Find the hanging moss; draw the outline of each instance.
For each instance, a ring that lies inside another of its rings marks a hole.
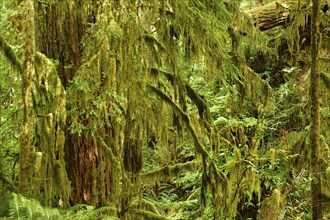
[[[143,164],[142,149],[142,142],[136,139],[128,138],[125,140],[124,147],[124,156],[123,160],[125,169],[129,172],[131,172],[134,174],[136,174],[140,172],[142,168]]]
[[[67,41],[62,39],[50,40],[64,47],[58,68],[61,79],[67,89],[66,94],[60,84],[59,77],[43,56],[38,54],[40,67],[36,79],[37,91],[34,95],[35,112],[38,116],[37,134],[35,140],[35,148],[43,152],[41,172],[47,179],[37,179],[47,191],[46,198],[60,196],[63,191],[56,185],[63,184],[67,193],[63,146],[66,145],[67,167],[78,190],[74,192],[76,201],[85,200],[78,197],[93,195],[85,201],[100,205],[110,203],[118,208],[118,215],[123,219],[132,219],[136,217],[156,219],[163,218],[152,205],[130,209],[135,199],[144,198],[140,177],[153,183],[177,176],[185,170],[196,170],[202,167],[202,216],[206,219],[219,219],[234,218],[245,195],[249,201],[256,195],[260,200],[260,177],[255,170],[260,159],[256,156],[263,134],[257,120],[267,112],[272,91],[266,83],[240,62],[239,31],[233,29],[233,34],[237,38],[232,49],[237,60],[227,54],[230,49],[228,27],[232,18],[228,8],[234,6],[220,1],[179,1],[140,1],[135,3],[123,1],[109,1],[93,3],[74,3],[62,2],[58,8],[52,8],[56,13],[47,12],[47,16],[61,17],[54,23],[66,31],[58,31],[58,37],[69,36]],[[205,80],[217,78],[223,82],[239,84],[242,102],[233,107],[233,112],[243,112],[251,101],[254,110],[253,125],[245,127],[238,122],[229,129],[225,128],[226,138],[222,138],[214,125],[206,98],[197,93],[184,79],[186,73],[197,69],[202,72]],[[140,175],[146,156],[142,154],[142,149],[146,142],[153,137],[154,149],[158,149],[160,159],[150,158],[154,163],[158,162],[162,168]],[[199,159],[184,164],[176,163],[177,154],[185,140],[196,150],[190,157]],[[81,23],[81,27],[90,26],[87,32],[77,29],[75,21],[81,18],[79,14],[85,15],[89,9],[93,18]],[[172,154],[176,156],[169,159],[172,165],[163,167],[165,154]],[[86,173],[93,175],[85,182],[78,175]],[[73,14],[68,20],[69,26],[62,25],[66,18],[63,14]],[[249,129],[256,134],[249,139],[247,133]],[[235,25],[244,26],[240,19]],[[226,156],[219,156],[220,152],[226,152]],[[68,111],[68,121],[64,113]],[[60,173],[59,177],[54,177],[55,173]],[[48,42],[42,41],[49,47]],[[57,171],[52,173],[48,169]]]
[[[22,77],[22,87],[23,113],[23,117],[21,137],[20,154],[19,189],[22,194],[26,196],[30,194],[29,188],[31,176],[30,164],[31,142],[32,133],[33,121],[33,115],[30,106],[31,98],[31,94],[33,91],[32,82],[35,72],[35,32],[34,15],[35,13],[33,3],[32,1],[25,1],[24,7],[26,19],[23,31],[25,35],[24,41],[24,57]]]
[[[42,54],[36,53],[36,60],[35,91],[33,94],[33,104],[34,111],[37,117],[35,140],[34,144],[37,151],[35,159],[38,165],[34,171],[33,176],[35,187],[33,191],[35,196],[40,195],[39,200],[44,200],[45,204],[49,205],[51,200],[56,199],[61,199],[64,203],[64,207],[68,206],[71,190],[70,185],[65,168],[64,157],[64,149],[65,139],[64,130],[66,118],[65,110],[66,104],[65,92],[58,77],[54,66],[52,62]],[[41,183],[38,179],[44,179]],[[44,194],[39,192],[44,190]]]
[[[142,180],[147,183],[147,182],[153,185],[161,181],[165,181],[172,178],[176,177],[181,173],[189,171],[195,171],[199,169],[201,164],[200,162],[196,161],[190,161],[192,162],[181,163],[173,165],[168,165],[161,168],[157,170],[152,171],[148,173],[142,174]]]
[[[102,205],[110,203],[116,206],[120,201],[121,183],[120,179],[108,179],[107,173],[115,173],[119,175],[122,173],[122,166],[120,161],[112,146],[112,142],[109,142],[109,137],[104,137],[99,136],[95,137],[95,143],[97,143],[100,160],[103,160],[97,169],[97,174],[96,178],[97,182],[104,181],[97,185],[99,189],[100,194],[94,198],[99,200],[98,204]],[[106,188],[111,186],[110,191]]]

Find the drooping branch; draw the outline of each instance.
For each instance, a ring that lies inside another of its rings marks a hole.
[[[9,179],[7,178],[3,172],[0,172],[0,182],[1,182],[4,184],[2,185],[8,187],[8,189],[16,193],[18,193],[18,190],[14,183]]]
[[[328,88],[330,91],[330,78],[329,74],[323,73],[321,71],[320,76],[320,78],[323,82],[326,88]]]
[[[23,109],[21,108],[18,109],[14,112],[0,124],[0,129],[5,123],[6,125],[7,120],[8,121],[20,111]]]
[[[181,114],[181,117],[186,124],[187,127],[194,140],[195,144],[195,148],[196,152],[201,154],[202,155],[204,168],[205,170],[206,161],[206,159],[209,164],[209,165],[214,171],[216,175],[219,179],[224,180],[226,181],[227,179],[226,175],[220,171],[209,153],[208,152],[199,139],[196,133],[195,129],[192,124],[189,115],[186,113],[175,103],[173,101],[169,96],[159,89],[149,84],[148,83],[148,88],[161,98],[164,101],[171,105],[174,110]]]
[[[181,83],[183,83],[188,96],[195,104],[198,110],[199,115],[201,119],[205,119],[209,124],[210,122],[211,124],[212,120],[210,112],[209,107],[205,99],[192,88],[188,83],[184,82]],[[172,83],[174,80],[175,75],[172,73],[160,70],[156,68],[151,68],[151,71],[154,73],[161,73]],[[179,80],[183,81],[180,77],[176,80]]]
[[[195,161],[190,161],[185,163],[181,163],[173,165],[168,165],[153,171],[146,173],[142,175],[142,178],[144,182],[148,182],[149,179],[152,182],[156,181],[154,180],[161,181],[162,176],[163,177],[166,179],[176,175],[179,173],[183,172],[192,171],[196,171],[201,164],[201,162],[199,161],[193,160]]]
[[[209,107],[206,102],[202,97],[202,96],[197,93],[187,82],[185,85],[187,92],[187,94],[190,98],[196,105],[197,106],[200,117],[205,119],[209,122],[212,121],[210,112]]]
[[[0,36],[0,50],[6,58],[11,64],[15,69],[21,73],[23,69],[23,65],[21,61],[21,60],[18,59],[13,50],[10,46],[3,38],[4,37]]]
[[[207,151],[205,150],[198,137],[193,126],[192,127],[190,116],[189,118],[188,114],[183,111],[182,110],[170,97],[159,89],[151,85],[148,85],[148,88],[156,94],[163,100],[169,104],[171,105],[174,110],[180,114],[183,120],[186,124],[188,129],[192,136],[195,142],[196,151],[206,155],[208,155]]]

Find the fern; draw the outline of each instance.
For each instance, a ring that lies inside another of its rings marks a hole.
[[[12,198],[10,202],[10,217],[13,219],[21,220],[22,219],[26,219],[26,215],[25,217],[21,212],[20,214],[21,205],[20,207],[21,203],[20,198],[17,194],[13,193],[12,194]]]
[[[85,210],[93,210],[94,208],[94,207],[89,205],[83,204],[78,204],[74,206],[69,208],[67,211],[67,215],[73,214],[72,215],[80,211]]]
[[[129,211],[137,215],[141,216],[145,219],[161,220],[165,220],[170,219],[163,216],[159,215],[149,211],[137,209],[132,209]]]
[[[98,216],[98,218],[96,219],[103,220],[121,220],[118,218],[113,216],[103,215],[105,214]]]
[[[101,207],[90,212],[85,215],[90,218],[87,218],[91,220],[100,218],[102,216],[107,216],[103,213],[112,213],[117,211],[118,210],[114,207],[106,206],[105,207]],[[102,218],[103,220],[103,217]]]
[[[40,203],[34,200],[30,199],[28,199],[20,195],[13,193],[12,194],[12,198],[10,201],[10,209],[9,207],[10,214],[10,218],[12,219],[23,220],[27,219],[28,220],[44,220],[59,219],[61,215],[62,216],[61,212],[57,209],[45,208],[40,205]]]
[[[119,218],[107,215],[109,213],[116,213],[117,209],[114,207],[107,206],[98,208],[96,209],[92,206],[84,204],[80,204],[70,208],[65,213],[61,213],[60,209],[48,208],[42,207],[39,202],[31,199],[28,199],[18,194],[12,193],[12,197],[10,201],[10,218],[20,220],[55,220],[59,219],[74,220],[83,220],[106,219],[110,219],[114,220]]]
[[[117,211],[118,210],[114,207],[107,206],[98,208],[96,209],[92,206],[84,204],[79,204],[77,205],[72,207],[68,209],[64,217],[64,219],[71,220],[73,219],[78,220],[85,220],[104,219],[118,219],[115,217],[107,215],[107,213],[113,213]]]
[[[89,205],[83,204],[78,204],[68,209],[65,215],[65,219],[69,220],[73,219],[77,219],[81,220],[86,219],[90,219],[86,216],[86,212],[87,213],[93,212],[94,208],[94,207]]]

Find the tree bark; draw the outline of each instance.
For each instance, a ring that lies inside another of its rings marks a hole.
[[[320,76],[319,69],[319,51],[320,41],[321,37],[319,27],[320,29],[320,17],[319,13],[320,9],[320,5],[319,0],[313,0],[312,12],[311,25],[311,62],[310,89],[311,121],[310,133],[311,161],[311,170],[313,178],[311,185],[312,201],[312,219],[317,220],[322,218],[322,205],[321,182],[321,174],[320,135],[320,97],[319,80]]]
[[[66,91],[70,87],[72,79],[81,67],[83,53],[81,45],[84,36],[89,25],[95,22],[94,17],[95,11],[98,7],[89,2],[75,0],[73,1],[61,1],[44,5],[38,4],[37,8],[40,15],[37,25],[37,49],[49,58],[53,60],[57,68],[57,73]],[[111,162],[109,156],[105,156],[104,148],[108,147],[99,143],[90,135],[83,133],[79,135],[70,133],[70,117],[67,117],[65,132],[65,144],[64,148],[65,156],[65,166],[68,177],[71,183],[71,204],[78,204],[83,203],[98,206],[105,205],[106,196],[112,194],[110,184],[112,180],[110,166]],[[109,133],[106,127],[99,134],[100,138],[105,137],[105,133]],[[70,107],[67,103],[66,112],[70,111]],[[87,118],[84,123],[88,123]]]
[[[297,7],[297,2],[299,2],[294,0],[292,1],[283,0],[281,1],[275,1],[268,4],[257,7],[247,11],[245,12],[253,19],[255,27],[262,31],[270,29],[277,26],[283,25],[289,22],[289,11]]]
[[[278,1],[274,1],[270,3],[261,6],[245,11],[246,14],[251,17],[254,22],[255,27],[262,31],[263,31],[279,26],[288,24],[293,21],[295,11],[300,10],[304,10],[308,9],[309,5],[308,1],[302,0],[303,1],[289,0],[280,0]],[[318,4],[327,5],[326,1],[322,1]]]
[[[25,3],[25,22],[24,33],[25,39],[24,50],[25,48],[24,55],[25,59],[23,65],[22,83],[23,113],[23,124],[21,137],[20,158],[19,186],[20,193],[26,196],[29,194],[30,188],[29,184],[30,182],[30,145],[31,119],[31,91],[32,93],[31,84],[31,79],[34,74],[35,70],[35,37],[34,30],[35,32],[34,19],[34,8],[32,0],[26,0]]]
[[[57,67],[58,74],[65,89],[69,86],[70,82],[73,78],[74,74],[80,66],[82,54],[80,43],[83,36],[86,30],[86,25],[81,18],[82,14],[77,12],[81,6],[80,1],[72,1],[75,3],[68,3],[71,1],[60,1],[55,3],[50,3],[46,6],[38,2],[36,9],[40,15],[37,23],[36,24],[37,28],[36,37],[36,44],[37,50],[46,55],[47,57],[52,59]],[[74,8],[71,4],[75,5]]]

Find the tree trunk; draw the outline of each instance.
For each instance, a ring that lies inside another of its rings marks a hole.
[[[30,142],[31,142],[30,138],[32,129],[31,128],[31,91],[32,93],[31,84],[31,80],[34,74],[35,70],[35,37],[34,30],[35,32],[34,19],[34,8],[32,0],[25,0],[25,16],[26,16],[24,29],[25,43],[24,47],[25,51],[24,50],[25,59],[23,64],[22,83],[23,107],[23,124],[21,137],[20,160],[19,185],[19,189],[20,193],[27,196],[30,191]]]
[[[320,97],[319,80],[320,76],[319,69],[319,51],[320,41],[321,37],[319,29],[320,25],[320,14],[319,16],[320,7],[319,0],[313,0],[312,14],[311,27],[311,74],[310,78],[311,82],[310,88],[311,114],[310,141],[311,147],[311,170],[313,178],[311,186],[312,196],[312,219],[317,220],[322,218],[322,205],[321,182],[321,173],[320,136]]]
[[[54,3],[50,3],[47,5],[42,5],[39,1],[37,4],[36,9],[40,15],[37,21],[36,44],[37,50],[43,53],[49,58],[53,59],[54,63],[57,67],[58,74],[65,89],[69,86],[74,74],[80,66],[82,53],[80,46],[81,40],[86,30],[86,26],[82,19],[82,15],[78,13],[79,7],[82,7],[80,1],[72,1],[75,3],[67,3],[71,1],[61,1]],[[74,8],[71,4],[75,5]]]
[[[81,45],[81,41],[87,29],[87,25],[94,22],[93,12],[87,10],[97,10],[92,5],[86,6],[90,3],[79,1],[61,1],[54,3],[50,3],[46,6],[38,2],[37,8],[40,15],[38,20],[37,43],[37,49],[44,54],[54,62],[57,68],[57,73],[65,89],[69,87],[74,76],[81,65],[82,52]],[[95,140],[91,137],[85,134],[72,134],[69,130],[70,122],[67,120],[65,131],[65,144],[64,148],[65,156],[65,165],[68,176],[71,182],[71,204],[85,203],[95,205],[103,205],[107,194],[109,194],[110,171],[108,165],[110,163],[109,158],[100,156],[98,146]],[[101,165],[105,167],[103,173],[97,170]],[[71,107],[67,106],[67,109]]]
[[[254,20],[254,25],[259,29],[262,31],[270,29],[277,26],[283,25],[289,22],[289,11],[297,7],[297,1],[291,1],[284,0],[280,1],[275,1],[265,5],[258,7],[252,9],[245,12]]]
[[[301,0],[303,1],[289,0],[280,0],[278,1],[274,1],[270,3],[248,10],[245,13],[251,17],[254,22],[255,27],[262,31],[270,29],[277,26],[284,25],[288,24],[293,21],[296,11],[308,9],[309,5],[309,1]],[[322,5],[327,5],[326,1],[320,1]],[[307,23],[309,21],[306,21],[306,25]]]

